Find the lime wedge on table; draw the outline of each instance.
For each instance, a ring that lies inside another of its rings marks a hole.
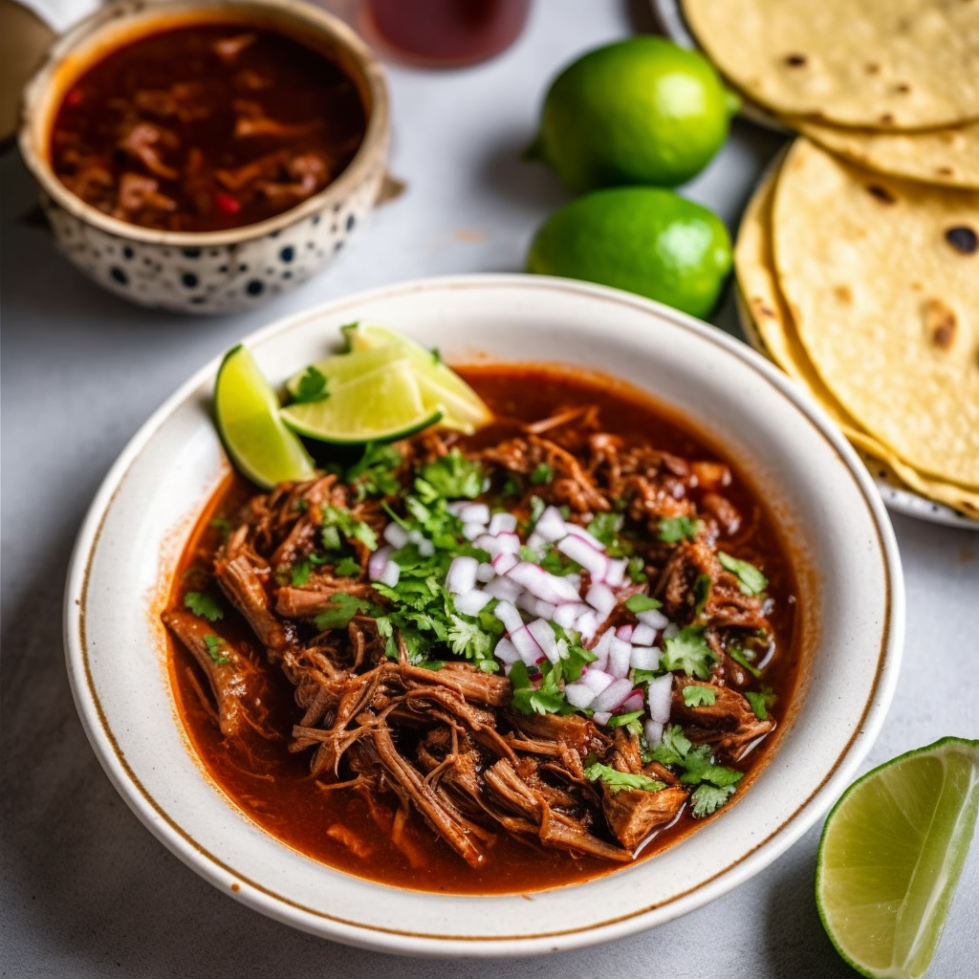
[[[383,325],[361,322],[342,327],[351,356],[367,351],[391,348],[409,359],[416,375],[423,400],[430,407],[440,405],[443,411],[442,426],[468,434],[492,420],[492,413],[475,391],[457,374],[442,361],[437,352],[427,348],[408,337]]]
[[[329,385],[327,398],[316,401],[292,404],[280,410],[280,417],[293,431],[318,440],[337,443],[357,443],[404,438],[439,421],[443,415],[439,406],[431,407],[423,402],[415,374],[408,359],[403,357],[340,384]]]
[[[214,395],[215,411],[218,430],[227,451],[238,470],[262,488],[270,488],[280,481],[300,481],[313,477],[315,465],[298,437],[284,426],[279,416],[279,403],[275,393],[260,371],[250,351],[239,344],[227,353],[218,370]]]
[[[816,900],[825,929],[841,955],[865,977],[922,977],[933,957],[973,833],[979,807],[979,742],[949,737],[891,760],[858,780],[845,792],[828,817],[820,843],[816,879]]]

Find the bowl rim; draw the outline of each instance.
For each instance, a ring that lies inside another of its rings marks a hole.
[[[390,101],[382,62],[354,30],[338,17],[303,0],[151,0],[113,0],[56,37],[22,91],[19,114],[18,145],[27,167],[44,192],[67,212],[97,229],[123,239],[178,248],[209,247],[238,244],[274,233],[346,200],[386,155],[390,128]],[[50,104],[58,94],[53,80],[78,47],[114,33],[128,22],[171,24],[185,14],[194,21],[204,21],[211,12],[228,15],[230,20],[240,13],[245,20],[251,10],[280,22],[291,21],[313,31],[344,50],[358,70],[370,101],[365,134],[356,154],[340,175],[317,193],[284,212],[261,221],[221,231],[194,232],[151,229],[114,218],[80,199],[57,178],[49,162],[46,146],[50,128]]]
[[[905,603],[899,551],[884,504],[856,453],[818,406],[745,343],[675,310],[621,291],[565,279],[511,274],[485,274],[410,280],[341,297],[271,322],[243,339],[247,343],[263,343],[310,320],[345,314],[349,310],[387,298],[402,298],[427,290],[515,288],[576,293],[646,310],[703,339],[744,362],[797,408],[841,461],[866,506],[876,536],[887,595],[885,620],[881,622],[873,685],[865,697],[859,722],[829,771],[791,815],[749,849],[691,890],[615,918],[602,918],[584,928],[519,935],[469,937],[401,930],[395,924],[382,928],[309,908],[242,875],[205,849],[150,796],[119,749],[97,695],[85,648],[86,591],[94,554],[109,511],[131,467],[164,423],[213,377],[222,357],[215,357],[178,388],[143,425],[114,463],[97,493],[80,529],[69,567],[64,602],[64,636],[67,666],[77,710],[103,769],[135,814],[170,851],[226,894],[229,874],[246,886],[232,896],[264,914],[316,935],[375,950],[433,957],[520,956],[581,947],[623,937],[687,913],[723,895],[774,861],[809,830],[851,780],[878,735],[894,693],[903,650]],[[464,895],[459,900],[494,900]]]

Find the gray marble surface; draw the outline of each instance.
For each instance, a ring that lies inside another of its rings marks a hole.
[[[190,373],[259,325],[331,297],[412,277],[462,272],[520,270],[533,229],[566,196],[548,173],[517,158],[533,134],[540,99],[556,68],[586,49],[649,27],[646,8],[604,0],[538,0],[528,30],[516,46],[495,61],[471,69],[441,73],[389,66],[395,124],[391,171],[408,184],[405,195],[380,209],[356,245],[319,279],[248,314],[220,319],[189,319],[140,309],[99,291],[56,254],[46,233],[28,221],[34,190],[15,151],[2,155],[2,556],[2,852],[0,860],[0,977],[288,976],[292,975],[514,977],[573,976],[766,977],[852,975],[823,934],[812,896],[818,825],[771,867],[720,900],[658,929],[591,949],[524,960],[433,962],[360,951],[301,934],[245,908],[207,884],[168,853],[137,821],[103,775],[75,714],[63,661],[60,599],[76,528],[109,465],[146,418]],[[907,647],[897,693],[881,734],[863,769],[948,734],[979,738],[979,535],[894,516],[906,576],[908,601]],[[723,152],[685,192],[719,211],[733,229],[750,187],[781,141],[765,131],[739,123]],[[950,979],[975,977],[979,956],[979,845],[972,852],[930,975]],[[729,297],[715,321],[737,333]]]

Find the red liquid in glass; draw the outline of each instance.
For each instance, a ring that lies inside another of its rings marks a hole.
[[[531,0],[367,0],[365,6],[369,24],[380,38],[408,60],[432,66],[460,66],[485,60],[501,52],[516,40],[527,22]]]

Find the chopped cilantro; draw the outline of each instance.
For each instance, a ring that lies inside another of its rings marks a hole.
[[[385,496],[394,496],[400,489],[400,483],[394,473],[404,460],[401,452],[390,444],[371,442],[366,445],[361,459],[346,471],[346,480],[356,486],[358,499],[363,499],[366,495]]]
[[[540,560],[534,559],[542,568],[552,574],[559,576],[564,576],[581,571],[581,566],[549,544],[545,549],[544,555]]]
[[[744,695],[750,704],[755,715],[760,720],[764,720],[768,717],[767,708],[772,706],[775,702],[777,698],[771,689],[766,687],[761,692],[747,691]]]
[[[209,526],[219,531],[223,539],[227,539],[230,535],[233,527],[230,521],[223,517],[214,517],[209,522]]]
[[[344,576],[355,576],[360,574],[361,570],[360,564],[354,559],[350,557],[343,557],[336,565],[334,570],[337,575]]]
[[[551,626],[558,641],[558,646],[563,676],[566,681],[572,682],[580,678],[585,666],[597,659],[596,654],[584,647],[580,641],[580,637],[577,633],[567,631],[562,627],[552,622]]]
[[[761,672],[758,668],[753,665],[751,659],[755,657],[751,651],[738,645],[732,644],[726,650],[727,654],[755,677],[759,677]]]
[[[216,665],[225,665],[230,662],[229,658],[223,655],[221,651],[224,647],[223,640],[217,636],[212,634],[208,634],[203,637],[209,655]]]
[[[664,542],[671,543],[676,543],[685,539],[694,540],[701,526],[701,522],[693,518],[684,516],[669,518],[661,518],[659,526],[659,539]]]
[[[513,664],[509,677],[513,688],[512,706],[525,714],[536,713],[545,714],[549,713],[568,714],[575,710],[566,700],[559,684],[562,677],[561,663],[553,666],[545,660],[541,665],[543,673],[540,685],[535,685],[531,680],[526,666],[521,660]]]
[[[692,815],[698,818],[713,814],[735,791],[735,785],[717,786],[705,783],[700,785],[691,793]]]
[[[224,614],[222,607],[210,596],[204,593],[196,591],[188,591],[184,597],[184,604],[194,615],[212,622],[222,619]]]
[[[643,755],[644,762],[655,760],[666,766],[678,765],[692,748],[692,742],[686,737],[681,726],[673,724],[666,727],[663,732],[660,744],[647,755]]]
[[[597,762],[593,762],[584,768],[584,775],[591,781],[600,780],[609,787],[613,793],[624,790],[639,790],[653,792],[660,791],[666,787],[665,783],[646,775],[621,772],[610,766]]]
[[[710,745],[702,744],[691,748],[678,764],[684,771],[680,778],[681,783],[694,785],[704,781],[720,787],[734,784],[741,780],[743,773],[731,768],[715,764],[712,759]]]
[[[706,626],[685,626],[676,636],[664,640],[664,647],[660,665],[664,670],[681,672],[706,680],[710,678],[712,669],[718,658],[705,639]]]
[[[624,523],[624,517],[620,514],[608,512],[597,514],[587,526],[586,530],[607,547],[613,544]]]
[[[336,507],[324,505],[322,509],[323,528],[321,534],[324,546],[331,550],[335,549],[340,545],[336,535],[327,535],[328,530],[335,528],[349,540],[359,540],[372,551],[377,549],[378,545],[377,535],[371,527],[362,521],[355,520],[349,511]]]
[[[536,486],[548,484],[552,481],[555,473],[554,469],[546,463],[542,462],[537,464],[530,474],[530,480],[531,484]]]
[[[686,707],[712,706],[716,701],[716,694],[714,690],[711,686],[696,685],[687,685],[682,688],[682,694]]]
[[[309,559],[302,559],[290,567],[290,575],[292,586],[301,587],[308,583],[311,571],[311,563]]]
[[[367,599],[341,592],[337,592],[332,598],[330,603],[331,607],[318,614],[314,619],[317,628],[321,630],[336,628],[345,628],[356,614],[368,608],[370,604]]]
[[[642,724],[640,719],[644,713],[642,709],[634,712],[612,716],[608,721],[607,726],[611,728],[623,727],[630,732],[638,736],[642,734],[643,729]]]
[[[747,596],[756,596],[763,592],[768,584],[768,580],[762,572],[749,562],[741,560],[723,552],[718,552],[718,559],[723,567],[737,576],[740,589]]]
[[[453,653],[474,660],[483,672],[497,672],[500,668],[492,653],[495,647],[494,637],[483,630],[479,623],[468,617],[463,618],[456,614],[449,614],[451,624],[448,630],[448,642]]]
[[[304,403],[321,401],[329,398],[328,387],[328,378],[314,365],[309,365],[300,378],[293,399],[293,403]]]
[[[333,525],[322,525],[320,535],[322,546],[328,551],[334,551],[340,549],[341,545],[341,541],[339,529]]]
[[[429,503],[439,498],[448,499],[475,499],[482,491],[484,476],[482,467],[479,462],[466,459],[458,449],[454,449],[445,455],[425,465],[415,483],[416,489],[424,502]]]
[[[500,491],[503,496],[515,496],[520,494],[522,490],[520,483],[511,473],[506,479]]]
[[[628,560],[627,571],[629,577],[632,582],[639,584],[646,583],[648,578],[644,571],[645,565],[644,559],[639,556],[633,556]]]
[[[530,506],[530,525],[534,525],[537,523],[547,506],[543,499],[535,495],[530,498],[529,504]]]
[[[640,594],[636,594],[629,597],[625,603],[627,609],[635,614],[651,610],[659,609],[662,605],[660,601],[647,595]]]
[[[694,612],[695,617],[700,617],[710,597],[711,592],[712,580],[708,574],[702,574],[697,577],[693,587],[693,592],[695,601]]]
[[[432,363],[437,364],[442,363],[442,357],[439,347],[432,347],[431,349],[432,359]]]

